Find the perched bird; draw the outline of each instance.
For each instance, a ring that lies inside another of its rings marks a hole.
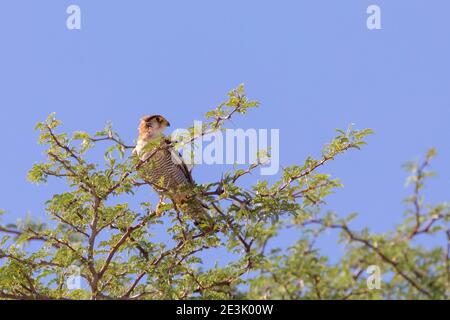
[[[194,223],[208,229],[213,228],[213,222],[207,211],[207,207],[198,198],[194,192],[195,183],[192,177],[191,168],[187,166],[180,155],[172,146],[172,142],[164,136],[165,129],[171,125],[162,115],[152,115],[150,116],[145,116],[140,120],[139,129],[139,135],[135,149],[133,151],[144,163],[140,172],[142,179],[152,185],[155,190],[160,196],[160,204],[164,204],[162,199],[167,198],[171,198],[176,207],[193,219]],[[156,212],[160,215],[158,207]]]

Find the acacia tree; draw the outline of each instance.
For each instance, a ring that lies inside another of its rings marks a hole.
[[[449,253],[449,224],[450,208],[449,204],[425,205],[421,193],[426,179],[433,174],[427,169],[435,153],[432,149],[421,164],[409,163],[406,167],[411,173],[410,181],[414,188],[412,196],[406,199],[407,208],[405,221],[393,231],[385,234],[375,234],[366,229],[354,232],[349,225],[354,215],[342,219],[326,210],[325,201],[327,196],[340,186],[339,181],[318,171],[341,154],[365,144],[364,138],[371,133],[370,129],[337,131],[337,136],[323,148],[321,158],[308,157],[302,164],[285,167],[278,181],[271,183],[260,179],[249,187],[240,181],[262,165],[263,153],[247,169],[236,169],[223,174],[219,180],[197,186],[195,192],[207,205],[217,227],[213,232],[203,232],[192,224],[191,220],[170,203],[163,205],[163,217],[156,210],[156,203],[149,203],[149,184],[140,179],[139,171],[146,163],[128,153],[132,147],[124,142],[110,125],[93,135],[78,131],[70,135],[61,132],[61,123],[52,116],[36,126],[40,133],[39,143],[45,146],[46,161],[33,166],[28,176],[33,183],[45,183],[51,178],[62,179],[68,185],[65,191],[54,195],[46,204],[48,223],[38,223],[30,219],[14,224],[0,225],[0,298],[5,299],[244,299],[334,299],[415,298],[444,299],[448,297],[450,280]],[[192,142],[204,135],[224,129],[228,119],[258,106],[257,102],[248,100],[242,86],[229,93],[228,100],[206,114],[206,123],[200,133],[191,128],[189,135],[175,144]],[[316,244],[316,239],[329,230],[341,231],[340,241],[345,251],[337,262],[331,263]],[[202,257],[215,254],[216,250],[228,251],[231,260],[226,266],[202,266]],[[297,228],[299,237],[289,248],[276,248],[277,235],[287,228]],[[369,290],[366,281],[366,271],[369,266],[377,266],[382,280],[381,289]],[[68,286],[68,279],[73,276],[74,265],[83,281],[82,287],[77,289]],[[104,162],[99,164],[97,156],[90,160],[90,154],[104,149]],[[421,246],[421,237],[434,237],[433,246]],[[130,202],[130,198],[142,205],[135,209]]]

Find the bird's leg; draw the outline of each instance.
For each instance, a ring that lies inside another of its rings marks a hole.
[[[162,215],[164,211],[162,207],[166,205],[166,203],[164,201],[164,196],[162,195],[159,196],[159,201],[156,207],[156,214],[158,217],[162,216]]]

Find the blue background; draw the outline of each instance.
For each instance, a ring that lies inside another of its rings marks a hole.
[[[356,226],[368,226],[377,231],[387,231],[402,220],[403,208],[402,199],[410,192],[405,186],[406,175],[401,168],[403,162],[423,156],[429,147],[436,146],[440,154],[432,166],[441,173],[433,181],[433,190],[427,189],[428,200],[436,202],[450,199],[449,181],[450,58],[450,2],[445,0],[426,1],[412,0],[384,1],[380,0],[238,1],[180,1],[74,1],[39,1],[9,0],[0,3],[0,131],[2,139],[0,164],[1,176],[0,207],[8,212],[7,220],[12,221],[28,213],[45,220],[44,202],[61,189],[62,184],[51,182],[44,187],[27,183],[26,174],[32,164],[43,159],[42,148],[38,146],[34,125],[55,111],[67,131],[82,130],[93,132],[101,128],[109,120],[128,143],[133,143],[137,133],[137,121],[144,114],[164,114],[174,127],[187,127],[224,99],[226,92],[244,82],[249,96],[260,101],[263,107],[243,118],[235,118],[231,127],[281,129],[281,166],[301,162],[310,154],[318,156],[323,145],[335,135],[334,128],[345,128],[352,122],[360,129],[370,127],[377,133],[368,139],[369,145],[361,151],[353,151],[339,158],[323,170],[341,179],[345,187],[329,198],[329,207],[342,215],[359,211]],[[67,30],[66,25],[66,8],[71,4],[80,5],[82,14],[82,30]],[[378,4],[382,11],[382,30],[367,30],[367,6]],[[225,168],[200,166],[194,170],[195,179],[200,182],[219,179]],[[280,245],[290,245],[298,236],[292,232],[278,239]],[[333,252],[335,245],[331,240],[322,242],[326,251]]]

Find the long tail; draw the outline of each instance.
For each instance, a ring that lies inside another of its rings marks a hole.
[[[214,229],[214,222],[208,212],[208,207],[204,204],[203,204],[201,200],[194,196],[194,197],[186,199],[177,204],[179,208],[193,220],[195,225],[205,231],[210,231]]]

